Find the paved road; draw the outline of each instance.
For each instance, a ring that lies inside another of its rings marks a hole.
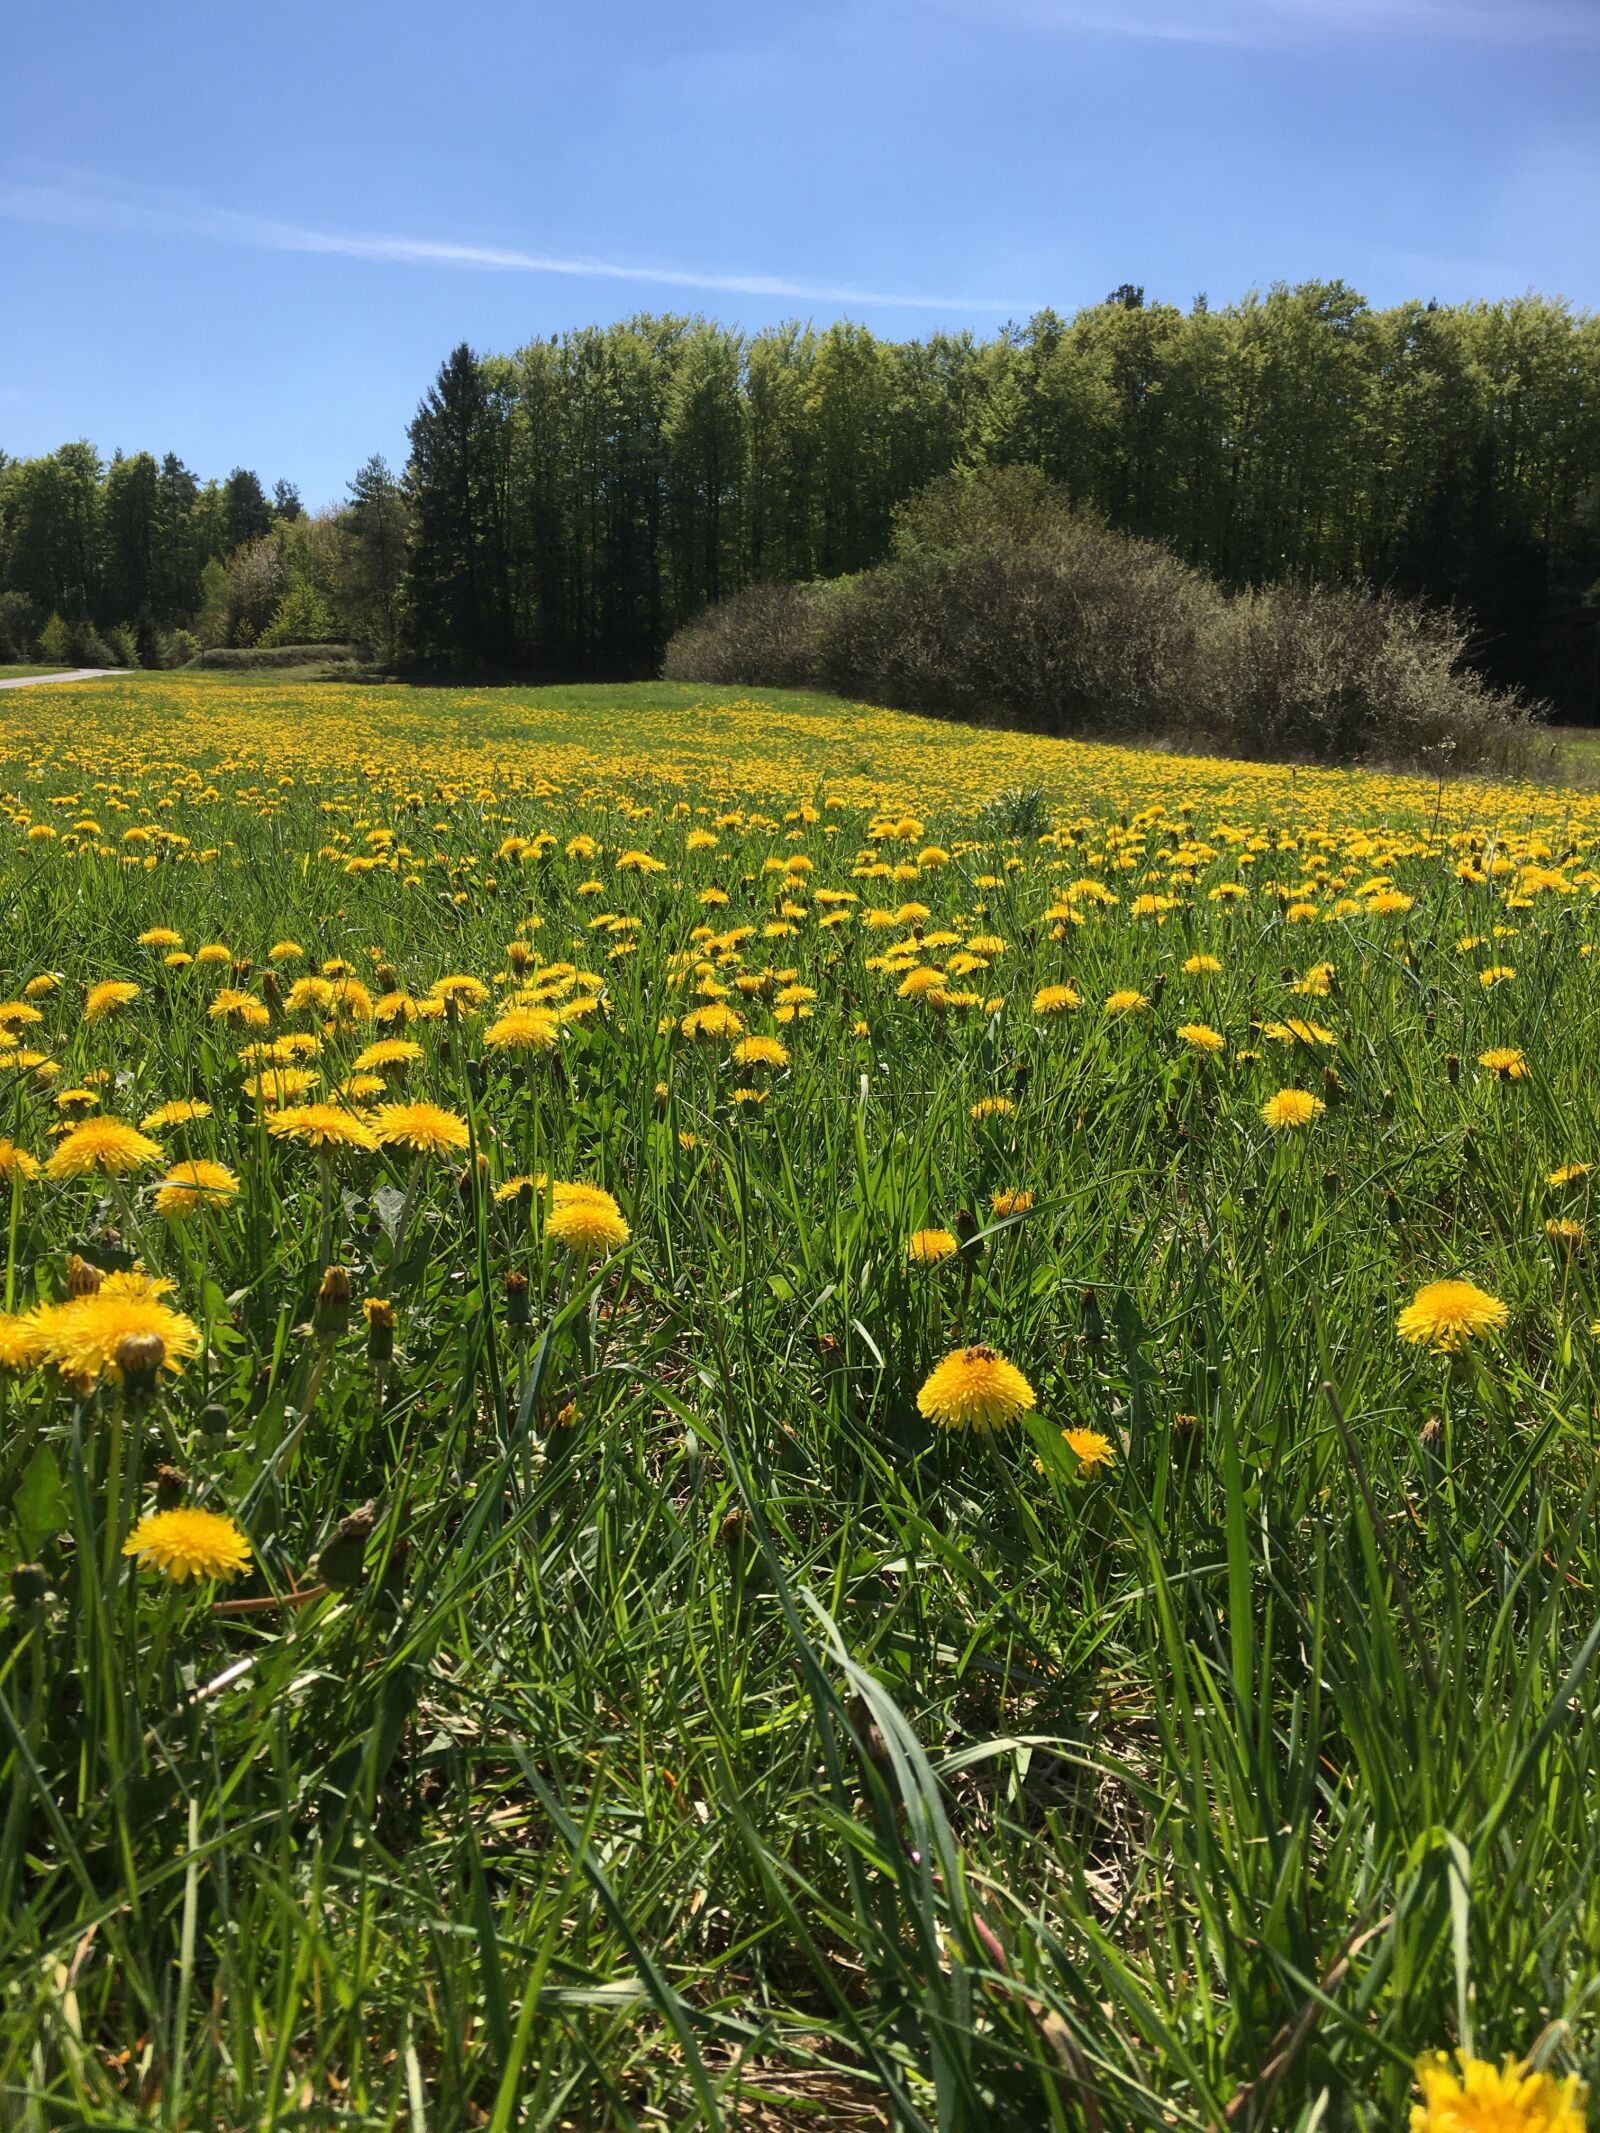
[[[48,683],[75,682],[112,676],[122,670],[96,669],[85,668],[31,676],[0,678],[0,689],[20,688]]]

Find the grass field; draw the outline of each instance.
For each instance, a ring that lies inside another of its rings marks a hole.
[[[0,662],[0,681],[40,676],[67,671],[66,669],[47,665],[36,665]]]
[[[1265,768],[973,732],[807,697],[677,689],[455,692],[150,676],[0,697],[0,888],[7,909],[0,1174],[8,1202],[0,1492],[13,1605],[0,1642],[0,2121],[20,2127],[1129,2129],[1404,2127],[1422,2054],[1534,2055],[1516,2099],[1454,2117],[1439,2071],[1419,2126],[1575,2133],[1597,2046],[1597,1280],[1600,794]]]

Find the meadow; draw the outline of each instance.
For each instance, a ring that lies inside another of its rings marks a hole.
[[[1577,2133],[1597,2058],[1597,1542],[1600,794],[1222,762],[955,728],[817,697],[698,688],[470,692],[150,675],[0,695],[0,1181],[8,1236],[0,1336],[0,2119],[10,2126],[432,2128],[1371,2129]]]

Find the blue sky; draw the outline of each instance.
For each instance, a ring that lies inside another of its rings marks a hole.
[[[0,447],[29,454],[85,434],[102,449],[173,449],[208,476],[242,462],[328,503],[372,449],[403,461],[405,424],[442,356],[462,337],[487,350],[640,309],[700,310],[752,329],[784,317],[854,316],[891,335],[965,326],[982,334],[1047,302],[1066,313],[1128,279],[1185,306],[1202,289],[1216,304],[1273,281],[1341,275],[1377,302],[1545,291],[1600,308],[1600,0],[587,0],[560,6],[493,0],[278,0],[266,6],[19,0],[0,31]]]

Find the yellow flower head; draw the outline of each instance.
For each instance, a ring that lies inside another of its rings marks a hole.
[[[0,1314],[0,1377],[20,1374],[35,1368],[44,1357],[40,1330],[34,1314]]]
[[[0,1138],[0,1179],[9,1180],[16,1176],[26,1180],[37,1175],[39,1167],[37,1159],[8,1140]]]
[[[1520,1049],[1509,1047],[1493,1047],[1480,1054],[1478,1064],[1501,1081],[1526,1079],[1529,1071],[1523,1054]]]
[[[236,1197],[240,1190],[238,1178],[224,1166],[212,1161],[201,1159],[176,1164],[156,1190],[155,1205],[161,1215],[172,1218],[187,1216],[202,1206],[220,1208]]]
[[[926,1228],[913,1233],[907,1243],[906,1256],[910,1264],[922,1266],[934,1265],[954,1254],[958,1248],[957,1238],[949,1231],[942,1228]]]
[[[67,1133],[47,1162],[47,1175],[56,1180],[93,1173],[110,1176],[128,1175],[161,1159],[162,1151],[160,1145],[123,1120],[109,1115],[87,1118]]]
[[[152,1132],[205,1119],[212,1115],[212,1105],[202,1100],[177,1099],[164,1103],[143,1117],[140,1122],[142,1131]]]
[[[1080,1476],[1087,1476],[1100,1467],[1110,1467],[1114,1462],[1114,1450],[1111,1440],[1102,1434],[1086,1428],[1076,1428],[1062,1432],[1063,1440],[1078,1459]]]
[[[1030,1212],[1034,1204],[1034,1196],[1031,1190],[1024,1188],[995,1190],[991,1203],[995,1216],[1004,1217],[1016,1216]]]
[[[1080,1003],[1079,995],[1071,985],[1066,983],[1058,983],[1041,987],[1035,992],[1032,1003],[1032,1009],[1035,1014],[1051,1016],[1076,1009]]]
[[[1150,1004],[1143,993],[1131,988],[1112,992],[1105,1001],[1105,1012],[1111,1016],[1124,1016],[1136,1013],[1146,1008]]]
[[[346,1149],[372,1151],[379,1145],[371,1126],[351,1112],[331,1103],[289,1104],[272,1112],[267,1121],[268,1131],[276,1137],[298,1140],[319,1150]]]
[[[171,1510],[154,1512],[139,1521],[123,1546],[123,1555],[138,1558],[142,1565],[156,1569],[174,1584],[205,1578],[228,1582],[252,1568],[251,1544],[230,1517],[193,1506],[181,1506]]]
[[[1455,1352],[1466,1339],[1504,1328],[1510,1320],[1507,1305],[1467,1280],[1448,1279],[1424,1285],[1399,1315],[1396,1328],[1401,1339],[1414,1345],[1426,1345],[1439,1352]]]
[[[606,1191],[590,1184],[557,1182],[552,1189],[551,1207],[545,1222],[545,1234],[582,1261],[600,1257],[627,1244],[632,1233],[615,1199]]]
[[[114,1013],[138,998],[140,989],[137,984],[127,981],[105,980],[93,986],[86,997],[83,1013],[84,1022],[92,1022]]]
[[[1585,2133],[1587,2092],[1574,2074],[1558,2079],[1509,2057],[1501,2066],[1462,2054],[1454,2064],[1442,2053],[1423,2059],[1417,2067],[1417,2084],[1424,2100],[1411,2108],[1410,2133]]]
[[[483,1042],[488,1048],[527,1053],[553,1049],[558,1042],[560,1025],[550,1010],[529,1006],[514,1006],[501,1013],[484,1033]]]
[[[1287,1088],[1274,1095],[1261,1107],[1261,1118],[1273,1132],[1300,1130],[1310,1124],[1326,1108],[1322,1100],[1301,1089]]]
[[[372,1126],[380,1143],[386,1146],[401,1146],[418,1155],[437,1155],[467,1149],[470,1137],[467,1122],[455,1114],[430,1103],[384,1104],[373,1115]]]
[[[1179,1039],[1194,1051],[1214,1054],[1221,1053],[1225,1048],[1225,1040],[1221,1034],[1208,1025],[1197,1023],[1179,1025],[1176,1033]]]
[[[1025,1375],[1002,1355],[980,1343],[954,1352],[935,1366],[918,1393],[918,1412],[937,1426],[956,1431],[970,1430],[981,1433],[1005,1427],[1036,1406],[1036,1396]]]
[[[744,1024],[737,1011],[722,1003],[712,1003],[684,1014],[679,1026],[684,1036],[699,1040],[736,1039],[743,1034]]]
[[[122,1379],[119,1351],[125,1341],[156,1337],[162,1342],[164,1367],[175,1373],[200,1350],[200,1330],[191,1320],[172,1310],[145,1286],[112,1286],[108,1280],[96,1293],[73,1297],[61,1305],[44,1306],[32,1315],[41,1358],[70,1379]]]
[[[742,1039],[733,1046],[732,1057],[736,1064],[744,1068],[758,1067],[780,1069],[788,1065],[790,1054],[780,1040],[769,1036],[753,1035]]]

